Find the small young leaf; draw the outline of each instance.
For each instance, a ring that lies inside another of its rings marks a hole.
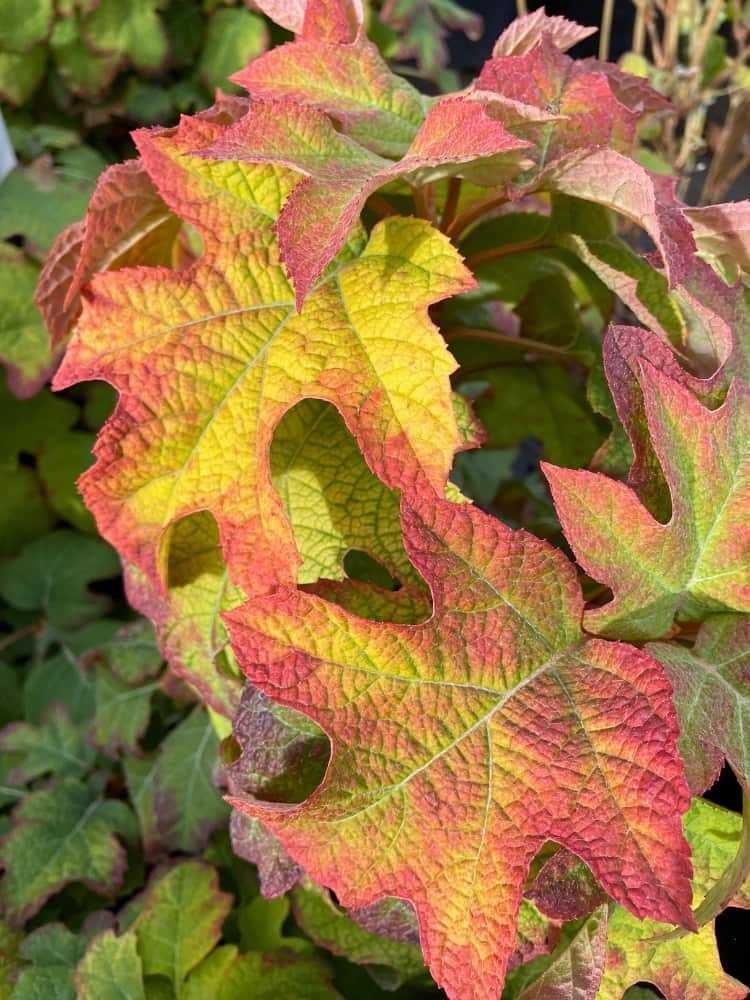
[[[0,570],[0,593],[13,607],[27,611],[39,612],[52,624],[61,628],[75,627],[101,615],[108,605],[108,600],[89,591],[89,583],[118,575],[120,567],[116,554],[107,544],[96,538],[90,538],[67,531],[60,530],[31,542],[16,559],[6,563]]]
[[[221,938],[222,924],[232,906],[232,897],[220,891],[216,871],[209,866],[195,861],[180,862],[164,874],[157,871],[146,891],[145,905],[134,925],[134,929],[145,975],[160,975],[169,979],[179,996],[184,978],[211,951]]]
[[[107,930],[92,941],[77,968],[75,980],[78,1000],[146,1000],[142,978],[141,961],[137,951],[135,934],[131,932],[117,938],[112,930]]]

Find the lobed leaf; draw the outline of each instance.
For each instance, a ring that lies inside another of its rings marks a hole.
[[[394,163],[375,154],[336,130],[328,116],[319,111],[287,101],[253,101],[246,115],[223,133],[217,141],[199,154],[213,159],[276,163],[299,171],[306,178],[296,185],[283,207],[275,227],[281,256],[294,283],[297,307],[301,307],[309,291],[343,247],[349,233],[359,218],[368,196],[383,185],[402,176],[422,181],[435,174],[441,176],[465,173],[477,168],[473,161],[481,161],[494,179],[503,177],[503,172],[518,173],[520,156],[529,143],[508,133],[502,124],[488,116],[480,103],[460,97],[436,102],[401,159]]]
[[[388,219],[376,226],[365,246],[358,237],[358,255],[349,257],[309,296],[302,313],[295,314],[292,290],[280,266],[270,227],[279,210],[288,177],[274,167],[210,162],[179,153],[220,130],[203,119],[185,120],[177,131],[140,136],[146,164],[168,204],[199,225],[206,249],[203,258],[180,274],[153,267],[95,276],[83,313],[54,384],[59,388],[79,379],[109,380],[120,392],[119,405],[97,442],[97,463],[81,480],[81,490],[104,536],[115,540],[122,554],[155,581],[165,558],[161,543],[168,525],[197,509],[210,510],[217,519],[230,574],[248,594],[287,579],[297,557],[271,483],[267,454],[274,426],[289,407],[305,396],[325,397],[339,408],[376,474],[392,488],[423,474],[437,484],[444,481],[459,440],[447,380],[454,364],[426,314],[427,305],[467,286],[470,278],[447,240],[418,219]]]
[[[332,739],[332,757],[324,783],[303,804],[276,806],[235,797],[232,804],[261,820],[312,877],[331,887],[345,906],[359,906],[388,893],[411,899],[418,912],[425,958],[435,979],[454,997],[479,997],[499,992],[515,941],[515,923],[530,861],[546,839],[558,840],[585,860],[606,890],[634,910],[687,924],[687,857],[674,820],[688,805],[675,746],[676,731],[666,681],[655,661],[637,649],[584,638],[580,630],[581,597],[572,567],[543,542],[510,530],[468,506],[441,501],[428,492],[403,502],[404,535],[410,557],[431,586],[436,611],[424,625],[404,626],[368,622],[306,594],[288,591],[252,601],[226,616],[241,664],[251,681],[276,700],[312,717]],[[641,807],[645,786],[658,809]]]
[[[22,923],[38,911],[49,896],[71,882],[82,882],[96,893],[106,895],[117,889],[122,881],[125,865],[125,851],[114,834],[130,834],[132,830],[132,815],[125,803],[97,798],[86,785],[73,778],[67,778],[59,784],[33,792],[23,799],[14,810],[12,830],[5,837],[0,848],[0,862],[6,869],[0,893],[8,914],[17,923]]]
[[[184,981],[190,972],[219,942],[223,923],[232,905],[232,898],[219,890],[217,874],[211,867],[197,861],[183,861],[163,874],[157,871],[146,891],[145,905],[133,926],[145,976],[157,975],[167,977],[177,993],[181,993]]]
[[[663,664],[674,690],[674,702],[681,728],[680,751],[684,761],[687,781],[694,794],[702,794],[717,778],[726,759],[745,787],[750,790],[750,749],[745,734],[750,726],[750,618],[738,615],[710,615],[702,625],[692,649],[669,643],[652,643],[646,648]]]
[[[672,516],[667,524],[655,520],[630,487],[595,473],[544,466],[563,529],[582,566],[589,574],[612,589],[614,597],[610,603],[586,613],[586,626],[596,633],[621,638],[659,638],[669,631],[675,618],[701,617],[716,611],[750,611],[750,586],[747,573],[747,545],[743,531],[749,499],[750,395],[746,386],[735,379],[723,404],[716,410],[707,410],[684,385],[644,361],[640,362],[639,378],[650,436],[671,495]]]
[[[76,996],[81,1000],[146,1000],[141,971],[141,962],[136,947],[136,938],[132,932],[116,937],[113,931],[108,930],[92,940],[76,971]]]
[[[620,907],[615,907],[609,922],[606,965],[597,999],[602,1000],[619,1000],[627,987],[640,981],[653,982],[668,1000],[745,1000],[747,988],[723,972],[718,955],[713,924],[707,924],[696,934],[677,936],[668,934],[670,929],[650,920],[639,922]],[[704,895],[713,881],[729,862],[739,838],[740,817],[700,799],[695,799],[684,819],[685,833],[692,847],[695,872],[693,887],[695,896]]]

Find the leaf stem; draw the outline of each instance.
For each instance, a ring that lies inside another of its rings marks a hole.
[[[540,249],[551,248],[555,244],[539,240],[529,240],[492,248],[482,251],[466,258],[465,263],[468,268],[473,271],[480,265],[492,260],[504,257],[525,251],[531,249]]]
[[[471,339],[480,340],[512,347],[522,351],[528,351],[553,357],[561,363],[572,365],[578,363],[564,348],[520,336],[515,336],[498,332],[469,327],[451,327],[441,331],[446,340],[457,339]]]
[[[399,214],[395,210],[381,194],[373,193],[367,200],[367,205],[378,215],[382,218]]]
[[[30,635],[32,635],[39,629],[39,622],[35,622],[20,628],[14,632],[0,639],[0,651],[6,649]]]
[[[750,797],[743,787],[742,830],[737,852],[733,860],[694,912],[696,922],[699,928],[709,922],[728,905],[740,889],[750,873]]]
[[[446,200],[441,219],[441,230],[445,233],[455,219],[461,188],[461,178],[457,177],[451,177],[449,183],[448,191]]]
[[[458,237],[472,224],[493,209],[506,203],[508,199],[504,193],[490,196],[477,202],[456,217],[450,225],[445,230],[446,235],[452,238]]]
[[[413,193],[416,215],[419,218],[424,219],[437,226],[437,220],[434,196],[435,192],[433,183],[413,186]]]

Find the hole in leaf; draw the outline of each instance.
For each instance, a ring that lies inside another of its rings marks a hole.
[[[388,489],[370,470],[357,443],[335,406],[318,399],[305,399],[289,410],[277,425],[270,451],[272,478],[290,524],[303,561],[297,578],[300,586],[367,619],[415,624],[430,617],[431,605],[428,589],[406,554],[402,539],[399,492]]]
[[[375,585],[386,591],[397,592],[402,588],[402,583],[391,575],[385,566],[365,551],[350,549],[344,557],[344,569],[346,574],[351,580]]]

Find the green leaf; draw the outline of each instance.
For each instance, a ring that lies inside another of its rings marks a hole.
[[[536,438],[542,443],[546,459],[570,467],[586,467],[605,436],[604,429],[586,401],[579,387],[568,373],[558,365],[550,363],[533,363],[498,368],[482,374],[490,388],[477,399],[476,406],[477,414],[488,432],[488,447],[503,448],[517,445],[526,437]]]
[[[122,761],[130,800],[138,818],[144,854],[147,859],[152,858],[158,851],[160,844],[160,837],[155,808],[155,785],[158,763],[158,756],[154,754],[143,758],[127,757]]]
[[[34,665],[28,675],[24,688],[24,714],[27,721],[38,725],[43,721],[49,705],[57,702],[65,705],[73,722],[80,723],[92,718],[95,707],[93,685],[79,665],[78,659],[83,652],[107,642],[117,630],[119,623],[105,619],[85,626],[77,631],[60,637],[60,647],[59,652],[40,663]]]
[[[13,921],[22,922],[38,911],[50,895],[72,882],[82,882],[94,892],[105,895],[115,891],[122,881],[125,864],[125,853],[114,833],[132,833],[132,813],[123,802],[97,798],[86,785],[74,779],[66,779],[61,784],[29,794],[14,810],[12,829],[3,842],[0,854],[0,861],[6,870],[0,889],[0,897]]]
[[[95,663],[103,663],[110,667],[114,674],[122,683],[130,686],[137,685],[157,675],[161,670],[163,663],[158,647],[153,627],[146,619],[141,619],[118,628],[115,634],[105,642],[97,646],[92,645],[85,659],[87,664]]]
[[[58,21],[50,41],[53,57],[56,67],[67,86],[73,93],[91,98],[99,95],[109,86],[122,62],[122,53],[116,52],[98,56],[89,51],[82,39],[80,22],[74,17],[70,17],[63,21]]]
[[[0,997],[5,1000],[9,997],[22,965],[19,954],[19,948],[23,935],[4,922],[0,920]]]
[[[134,66],[142,70],[152,70],[161,67],[167,55],[168,43],[162,22],[157,12],[162,0],[129,0],[125,6],[118,0],[100,0],[100,2],[83,23],[83,37],[95,52],[106,54],[114,53],[126,55]]]
[[[146,730],[150,716],[151,697],[160,685],[156,681],[134,687],[123,683],[108,669],[100,665],[95,671],[94,680],[96,709],[93,723],[92,738],[94,744],[106,754],[113,756],[119,751],[128,754],[137,753],[139,740]]]
[[[109,545],[97,538],[90,538],[62,530],[38,539],[26,546],[21,555],[0,568],[0,593],[12,606],[21,610],[39,612],[52,624],[59,627],[70,628],[100,616],[107,606],[107,600],[89,590],[89,583],[115,576],[119,571],[119,560]]]
[[[8,366],[10,387],[16,395],[25,397],[33,394],[50,375],[53,365],[46,328],[33,298],[40,269],[24,255],[4,243],[0,243],[0,361]],[[2,188],[0,188],[0,231],[2,227],[3,204]]]
[[[40,45],[23,54],[0,51],[0,98],[6,100],[11,104],[18,106],[27,102],[40,84],[44,76],[47,62],[47,52],[45,47]]]
[[[135,923],[134,928],[145,974],[164,976],[170,980],[179,995],[182,983],[189,973],[219,943],[223,923],[232,906],[232,897],[220,891],[216,871],[209,866],[195,861],[181,863],[153,881],[148,890],[144,908]]]
[[[119,938],[109,929],[92,941],[76,971],[77,1000],[145,1000],[140,959],[136,950],[136,936],[131,931]]]
[[[64,435],[54,438],[46,444],[38,459],[38,471],[45,488],[45,494],[50,505],[57,514],[80,531],[95,534],[95,523],[92,515],[86,508],[76,488],[75,483],[80,474],[91,465],[94,435],[87,432],[72,431]]]
[[[18,53],[25,53],[34,46],[46,39],[51,27],[53,16],[53,0],[0,0],[0,49]]]
[[[229,811],[213,781],[213,774],[218,765],[218,739],[207,712],[200,705],[168,735],[161,745],[155,784],[155,807],[160,834],[163,841],[170,849],[193,853],[201,849],[214,829],[226,822]]]
[[[211,89],[218,87],[225,91],[238,91],[237,87],[228,81],[229,76],[262,53],[268,46],[268,32],[263,19],[243,8],[220,8],[212,14],[207,26],[206,37],[198,68],[200,79]]]
[[[216,950],[195,969],[188,980],[182,1000],[246,1000],[251,997],[255,1000],[277,1000],[289,998],[296,1000],[343,1000],[332,985],[325,967],[315,959],[273,957],[254,952],[239,956],[235,947],[226,946]]]
[[[388,967],[396,972],[392,988],[396,988],[403,982],[424,974],[425,968],[421,950],[418,944],[399,941],[371,932],[358,924],[333,902],[328,892],[307,879],[303,884],[294,889],[292,895],[295,918],[307,935],[320,946],[355,963]]]
[[[48,774],[83,778],[91,768],[96,758],[96,751],[87,744],[85,731],[71,722],[65,707],[54,705],[43,723],[37,726],[22,722],[13,723],[0,733],[0,748],[2,752],[22,755],[22,761],[9,773],[9,779],[16,784],[28,784],[42,775]]]
[[[283,927],[289,915],[291,907],[289,899],[284,895],[269,900],[259,896],[237,911],[237,922],[240,932],[240,945],[243,949],[263,952],[267,954],[287,950],[302,954],[312,954],[315,950],[314,945],[303,938],[283,935]]]
[[[77,174],[66,176],[65,171],[55,167],[49,157],[41,157],[28,168],[18,167],[7,176],[0,186],[0,239],[22,235],[32,251],[42,258],[60,231],[85,215],[87,205],[93,190],[94,178]]]

